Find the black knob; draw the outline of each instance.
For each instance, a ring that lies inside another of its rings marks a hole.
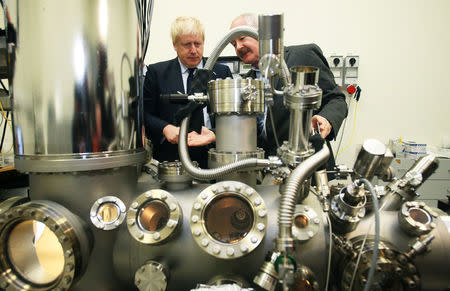
[[[334,58],[333,60],[333,64],[334,64],[336,68],[340,62],[340,59],[338,58]]]

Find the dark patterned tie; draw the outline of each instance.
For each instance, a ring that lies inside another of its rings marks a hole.
[[[195,68],[188,68],[189,74],[187,80],[187,88],[186,93],[189,94],[191,89],[192,82],[195,70],[197,69]]]

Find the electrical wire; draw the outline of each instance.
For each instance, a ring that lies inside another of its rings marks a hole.
[[[339,152],[339,151],[341,147],[342,142],[346,127],[348,119],[349,118],[345,118],[344,122],[342,126],[342,129],[340,131],[340,136],[338,146],[336,150],[336,153]],[[351,107],[352,102],[352,98],[350,98],[349,107]],[[337,156],[338,155],[335,155],[335,159]]]
[[[367,187],[369,191],[372,196],[373,204],[373,208],[375,220],[375,231],[374,244],[372,254],[372,258],[367,280],[366,284],[363,291],[369,291],[372,284],[374,274],[378,257],[378,253],[380,233],[379,211],[379,207],[376,193],[371,183],[365,178],[361,178],[360,181],[364,183]],[[355,278],[359,263],[363,250],[366,241],[371,228],[372,228],[373,222],[368,226],[368,230],[360,247],[360,249],[355,266],[350,285],[349,290],[352,290],[353,284]]]
[[[11,130],[12,133],[13,131],[11,123],[11,120],[8,119],[8,117],[3,108],[2,103],[0,100],[0,107],[2,114],[2,115],[6,122],[4,126],[6,127],[7,124],[9,124]],[[5,155],[11,152],[13,148],[13,143],[11,143],[11,147],[10,148],[7,152],[3,153],[0,153],[0,155]],[[2,149],[3,143],[4,133],[3,135],[1,145],[0,149],[1,147]],[[9,123],[7,122],[9,121]]]
[[[352,139],[353,138],[356,125],[357,110],[358,104],[360,102],[356,101],[355,105],[354,118],[353,123],[353,127],[350,139],[348,143],[342,151],[336,153],[335,158],[340,154],[346,150],[351,143]]]
[[[332,224],[328,212],[326,215],[329,227],[329,252],[328,259],[327,274],[325,286],[325,291],[329,290],[328,289],[330,274],[331,265],[332,249]]]

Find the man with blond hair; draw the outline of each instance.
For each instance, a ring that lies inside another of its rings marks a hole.
[[[174,49],[177,54],[176,58],[166,61],[156,63],[148,66],[144,84],[144,109],[146,132],[154,145],[153,157],[160,161],[173,161],[179,159],[178,152],[179,124],[175,124],[174,115],[183,105],[170,103],[165,95],[181,93],[186,94],[192,93],[191,88],[192,77],[197,69],[202,69],[205,62],[203,57],[204,41],[204,27],[197,18],[184,16],[176,18],[171,27],[171,36]],[[192,130],[188,133],[188,143],[190,156],[193,161],[197,161],[202,168],[207,168],[207,157],[208,145],[215,142],[215,135],[211,128],[211,121],[204,107],[203,112],[195,111],[191,117],[191,124],[202,124],[200,132]],[[221,78],[232,77],[230,70],[227,66],[216,64],[213,68],[213,78]]]

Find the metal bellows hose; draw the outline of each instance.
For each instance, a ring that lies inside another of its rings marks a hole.
[[[316,169],[328,160],[330,153],[328,146],[324,143],[322,149],[307,159],[294,169],[286,182],[286,186],[281,198],[278,216],[279,232],[277,246],[278,250],[283,251],[283,252],[293,248],[292,229],[291,231],[296,202],[296,194],[302,182],[304,182],[306,178],[313,174]]]

